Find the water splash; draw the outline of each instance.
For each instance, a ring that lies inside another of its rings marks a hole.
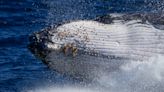
[[[162,92],[164,91],[163,87],[164,83],[164,67],[163,69],[164,61],[164,57],[162,56],[157,56],[159,57],[154,57],[149,60],[150,61],[140,62],[131,62],[124,65],[120,67],[120,70],[116,71],[113,72],[108,74],[104,74],[99,80],[100,85],[102,85],[105,87],[106,87],[112,91],[110,92]]]
[[[164,90],[164,56],[159,55],[159,56],[151,58],[149,61],[141,62],[130,62],[119,67],[119,69],[113,72],[108,72],[102,71],[102,72],[99,78],[94,78],[96,79],[94,83],[87,84],[83,85],[79,84],[71,85],[73,84],[61,86],[53,85],[46,87],[39,87],[32,90],[28,90],[27,92],[163,92]]]

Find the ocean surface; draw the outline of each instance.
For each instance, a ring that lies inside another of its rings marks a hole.
[[[34,32],[46,27],[67,21],[70,21],[84,19],[88,19],[92,20],[99,16],[112,13],[137,13],[135,12],[144,13],[159,13],[163,12],[164,4],[162,0],[0,0],[0,92],[95,92],[95,90],[99,92],[103,92],[104,87],[104,85],[110,86],[112,84],[105,83],[105,78],[100,82],[103,86],[99,89],[96,89],[101,86],[93,88],[89,86],[85,87],[70,86],[70,84],[75,85],[80,85],[79,81],[75,80],[70,77],[66,75],[61,75],[56,72],[51,70],[38,59],[29,51],[27,46],[29,42],[28,39],[29,35]],[[115,80],[118,80],[114,82],[116,86],[111,86],[109,92],[116,92],[115,90],[118,89],[123,90],[122,92],[132,92],[129,87],[136,88],[132,86],[123,87],[119,85],[124,82],[117,76],[124,76],[124,74],[117,75],[113,73],[113,80],[110,80],[110,83]],[[152,81],[153,85],[149,85],[144,88],[151,88],[149,89],[144,89],[145,91],[150,92],[163,92],[164,90],[159,88],[164,88],[162,85],[164,81],[162,79],[159,81]],[[164,72],[162,67],[159,66],[164,64],[159,62],[156,66],[161,68],[156,71]],[[132,70],[129,76],[138,76],[143,73],[135,73],[136,75],[132,75],[134,74]],[[142,88],[139,85],[140,90],[134,90],[133,92],[144,92]],[[138,79],[144,80],[144,78],[136,77],[134,78]],[[164,58],[160,58],[159,61],[164,60]],[[151,84],[151,83],[144,82],[143,83]],[[120,81],[120,84],[116,82]],[[132,82],[126,82],[130,84]],[[150,66],[151,69],[155,69],[153,68]],[[64,87],[68,84],[69,86]],[[138,84],[134,83],[132,84]],[[118,92],[122,91],[117,91]]]

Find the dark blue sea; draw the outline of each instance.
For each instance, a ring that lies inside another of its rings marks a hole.
[[[36,31],[40,31],[42,29],[51,25],[54,25],[66,21],[70,21],[84,19],[89,19],[91,20],[96,18],[96,17],[112,13],[129,13],[142,12],[146,13],[153,12],[163,12],[164,4],[161,0],[0,0],[0,92],[43,92],[41,91],[35,91],[33,90],[42,87],[54,85],[60,85],[72,83],[77,82],[77,81],[66,75],[61,75],[56,72],[51,70],[45,65],[28,50],[28,42],[29,44],[28,38],[30,34]],[[53,92],[53,91],[47,90],[46,92]],[[71,91],[74,92],[76,91]],[[77,91],[80,92],[82,91]]]

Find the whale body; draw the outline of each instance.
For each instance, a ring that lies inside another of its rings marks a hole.
[[[124,64],[128,62],[144,62],[150,59],[151,57],[164,54],[164,30],[155,27],[151,21],[146,20],[142,18],[134,18],[136,15],[129,17],[128,16],[126,20],[123,16],[125,15],[110,15],[110,17],[101,17],[95,20],[79,20],[59,25],[55,27],[48,28],[41,31],[35,33],[30,36],[30,50],[46,64],[50,68],[63,74],[67,74],[72,76],[76,78],[85,78],[89,79],[94,77],[100,74],[104,71],[108,71],[111,72],[118,69],[120,65]]]

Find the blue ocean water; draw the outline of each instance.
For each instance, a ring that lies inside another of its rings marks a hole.
[[[40,60],[33,56],[31,52],[27,49],[28,41],[28,36],[32,33],[41,29],[48,26],[53,25],[60,23],[64,21],[68,21],[82,19],[93,19],[99,16],[111,13],[118,13],[149,12],[162,12],[164,7],[161,0],[0,0],[0,92],[23,92],[28,89],[29,90],[41,85],[43,86],[49,84],[58,84],[73,83],[74,81],[73,79],[67,76],[61,75],[47,68],[47,66],[43,64]]]

